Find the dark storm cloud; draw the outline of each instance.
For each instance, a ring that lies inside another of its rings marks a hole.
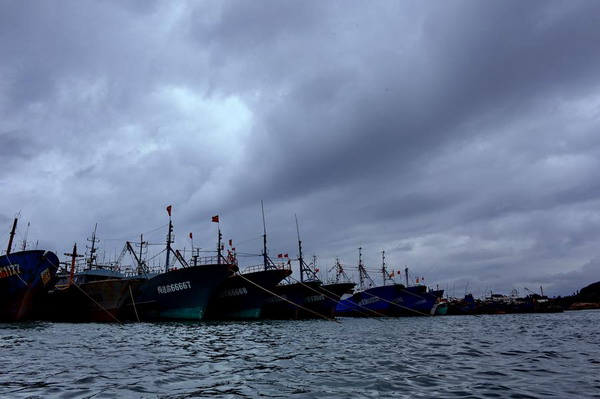
[[[349,266],[357,264],[357,247],[362,245],[367,266],[377,268],[384,248],[392,267],[406,265],[440,284],[502,290],[543,283],[560,292],[560,285],[586,284],[593,274],[600,229],[597,174],[600,148],[599,124],[600,100],[599,5],[592,1],[416,2],[300,2],[284,1],[204,3],[184,2],[47,2],[26,8],[15,2],[2,2],[0,12],[0,158],[14,162],[11,172],[0,175],[12,194],[2,200],[3,218],[20,209],[45,232],[60,226],[60,233],[44,240],[59,251],[88,234],[97,220],[104,238],[135,237],[165,224],[165,206],[173,203],[179,246],[189,246],[186,232],[192,231],[207,248],[216,235],[209,216],[222,214],[222,227],[248,252],[260,252],[262,227],[260,201],[264,199],[270,247],[295,253],[295,213],[298,217],[307,255],[316,253],[324,264],[332,264],[337,255]]]

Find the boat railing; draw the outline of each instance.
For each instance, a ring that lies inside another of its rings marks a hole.
[[[216,264],[218,263],[218,256],[204,256],[202,257],[196,257],[189,260],[188,263],[191,266],[205,265]],[[221,263],[229,263],[226,259],[222,258],[220,259],[222,259]]]
[[[285,262],[278,262],[270,264],[267,270],[271,269],[284,270],[291,270],[291,265]],[[243,269],[243,273],[250,273],[265,270],[264,264],[259,264],[255,265],[252,265],[248,266]]]

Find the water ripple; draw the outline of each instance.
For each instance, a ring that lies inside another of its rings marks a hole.
[[[341,319],[339,323],[322,321],[130,324],[123,325],[34,323],[22,324],[0,324],[0,343],[3,365],[0,375],[0,398],[191,398],[200,397],[223,398],[383,398],[529,398],[600,397],[600,338],[593,334],[600,319],[600,312],[583,311],[544,315],[510,315],[388,319],[379,320]]]

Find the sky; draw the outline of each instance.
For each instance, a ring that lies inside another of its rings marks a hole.
[[[54,250],[63,260],[75,242],[83,252],[96,223],[102,259],[115,260],[127,240],[139,242],[141,233],[152,244],[149,257],[165,243],[168,219],[166,206],[171,205],[176,248],[189,250],[192,244],[207,251],[216,248],[218,227],[237,249],[241,268],[260,263],[263,240],[262,200],[270,255],[298,256],[298,230],[307,260],[315,258],[324,280],[337,258],[355,280],[359,254],[374,280],[381,284],[382,250],[388,270],[410,270],[410,276],[455,296],[529,290],[565,296],[600,279],[600,25],[600,1],[545,1],[332,1],[328,0],[194,1],[41,0],[25,4],[16,0],[0,0],[0,248],[5,249],[14,216],[20,213],[16,245]],[[219,214],[219,225],[210,221]]]

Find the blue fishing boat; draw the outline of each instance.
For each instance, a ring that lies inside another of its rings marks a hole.
[[[342,299],[336,306],[336,315],[343,317],[367,317],[390,316],[398,314],[405,306],[405,294],[403,291],[404,286],[400,284],[387,284],[390,280],[390,275],[387,271],[385,265],[385,252],[382,253],[383,259],[382,271],[384,284],[380,286],[376,286],[374,282],[367,272],[362,261],[362,248],[359,248],[359,290],[350,297]]]
[[[377,287],[363,266],[361,248],[359,248],[359,283],[360,290],[353,295],[340,301],[336,309],[336,315],[347,317],[367,317],[388,316],[392,317],[407,316],[422,316],[433,315],[436,301],[434,295],[428,295],[426,287],[422,286],[407,287],[397,283],[393,279],[394,273],[388,273],[385,261],[385,251],[382,251],[382,266],[381,271],[383,278],[383,285]]]
[[[15,217],[6,254],[0,256],[0,321],[19,321],[29,319],[45,294],[56,282],[55,278],[59,262],[58,258],[52,251],[36,250],[24,250],[12,253],[12,246],[18,219]]]

